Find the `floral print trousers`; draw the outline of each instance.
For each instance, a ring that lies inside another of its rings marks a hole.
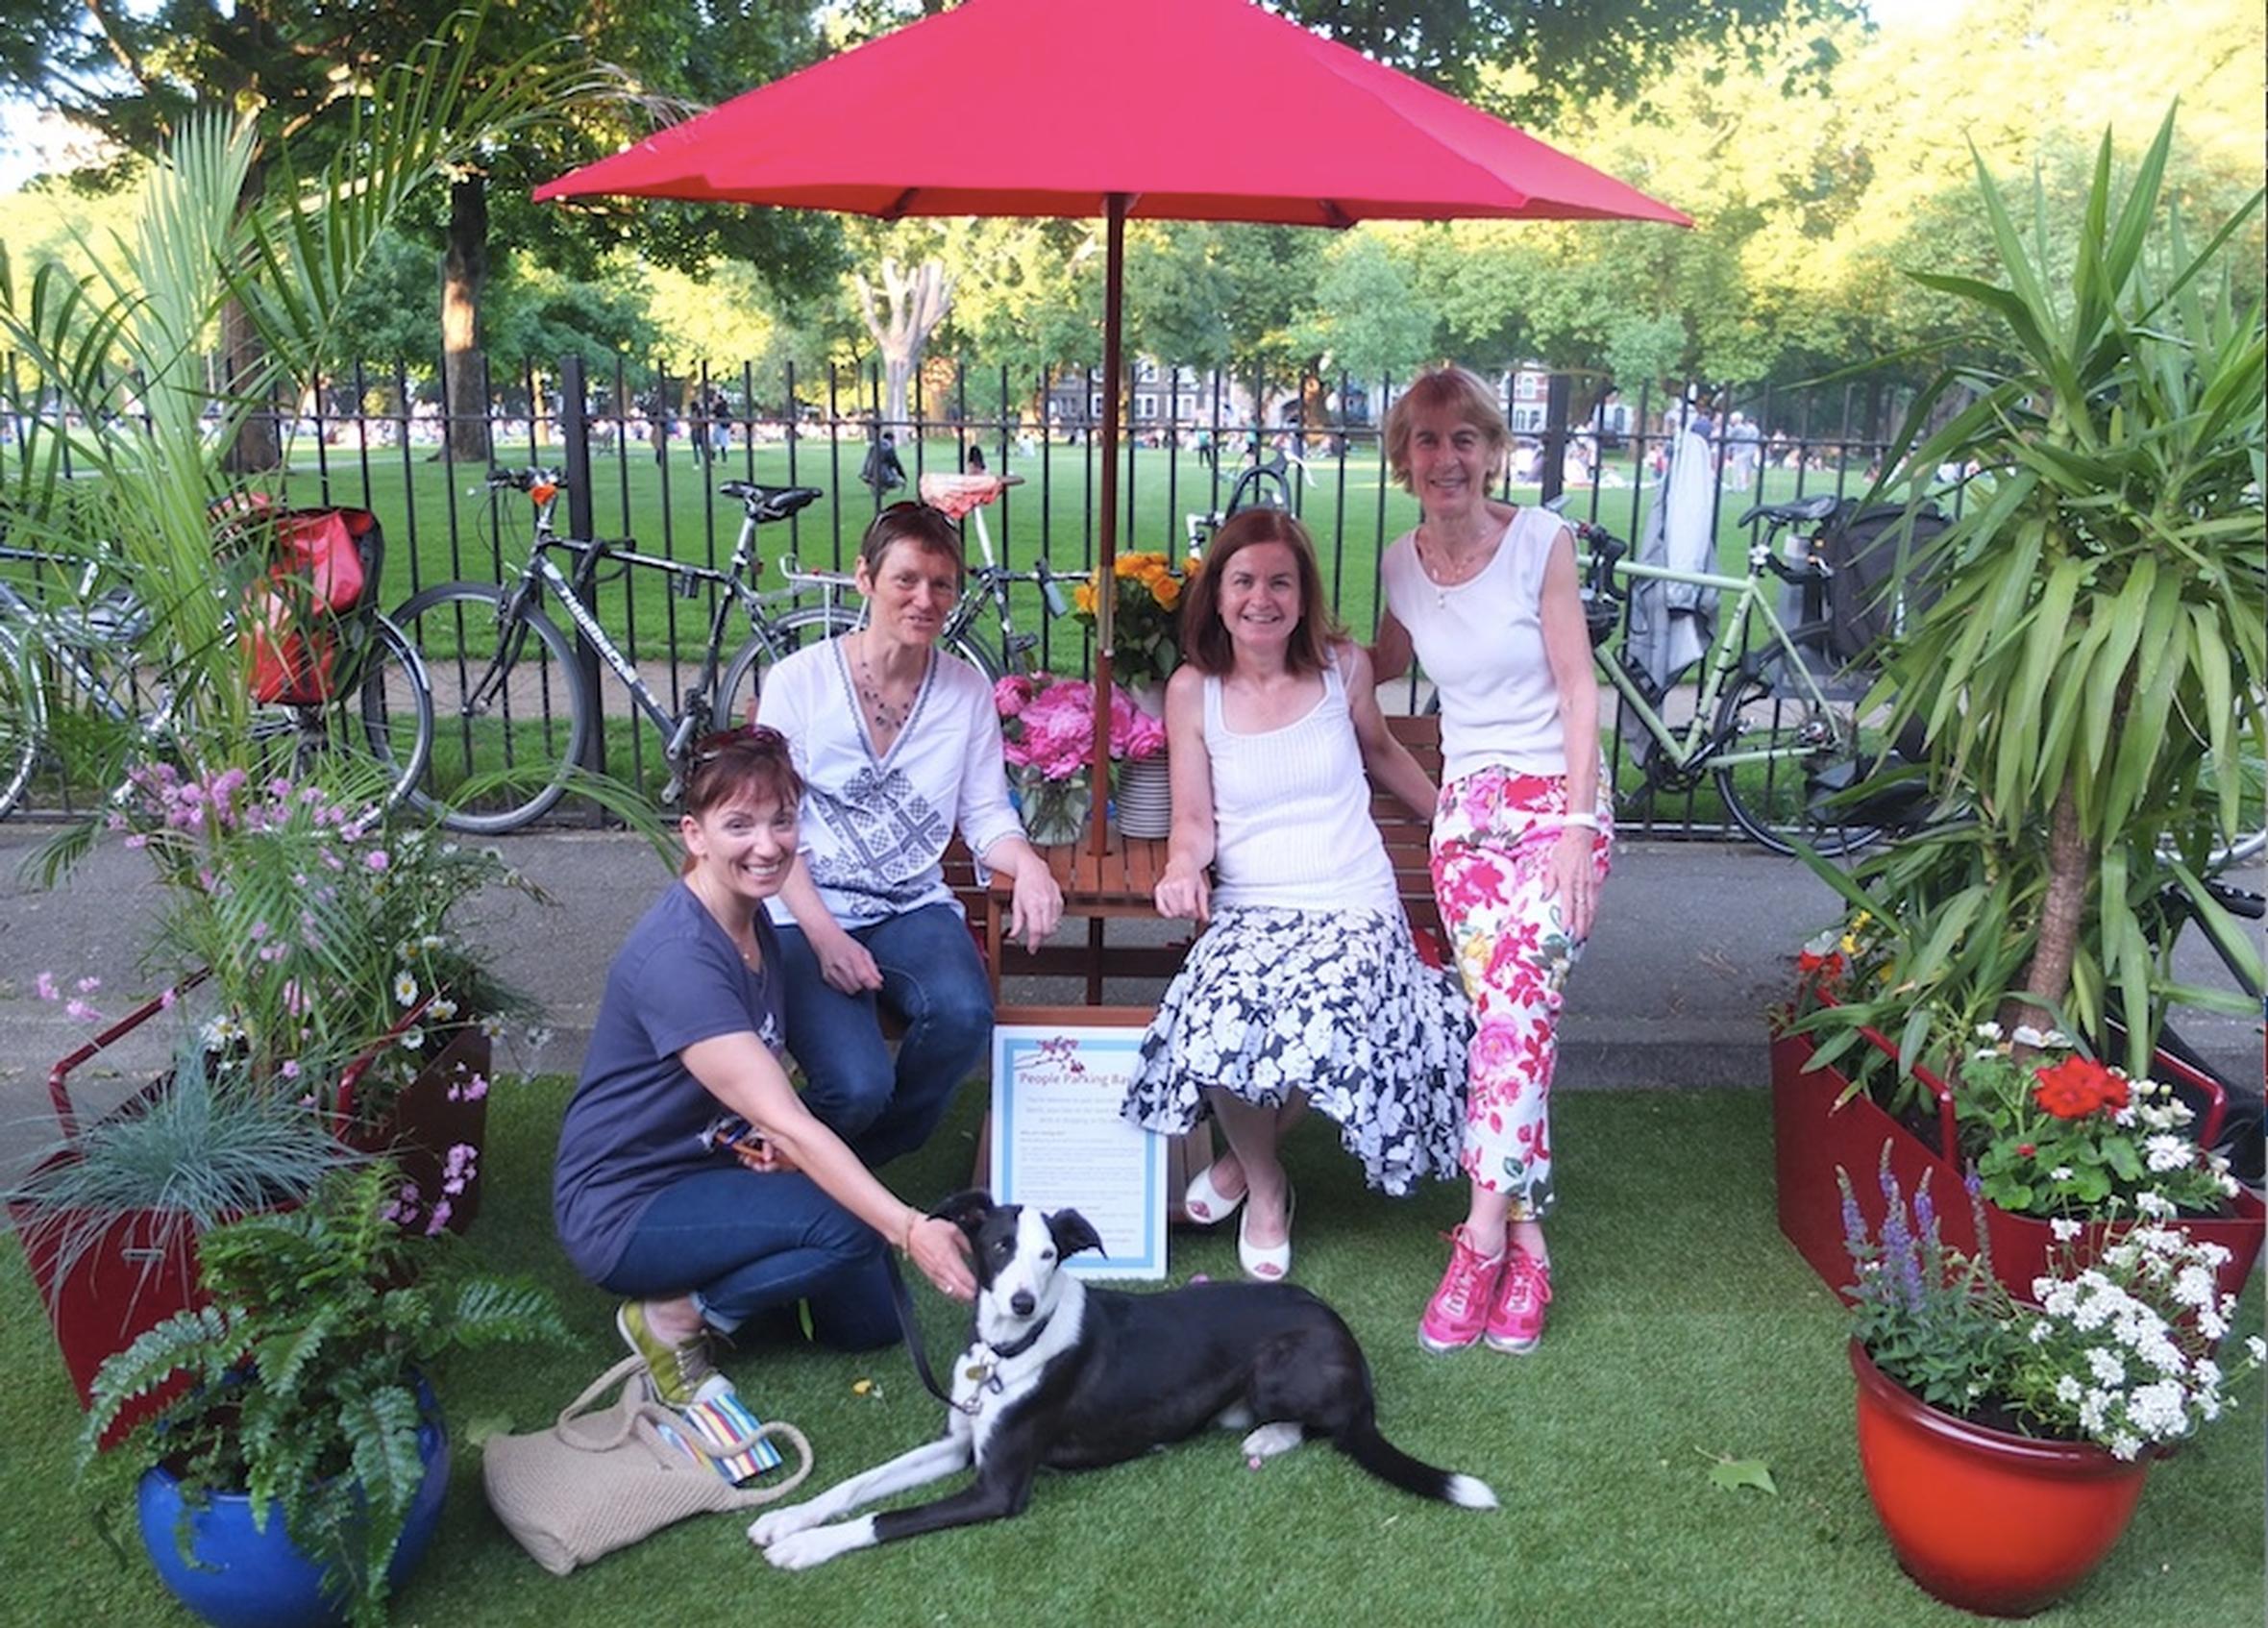
[[[1555,1199],[1547,1106],[1557,1054],[1557,1026],[1565,980],[1582,946],[1565,931],[1559,898],[1546,898],[1551,851],[1563,832],[1567,795],[1565,777],[1516,774],[1491,766],[1442,787],[1431,833],[1431,866],[1436,895],[1476,1024],[1468,1057],[1468,1095],[1460,1163],[1476,1186],[1510,1196],[1513,1221],[1541,1221]],[[1612,814],[1603,798],[1593,853],[1594,876],[1606,878],[1612,841]]]

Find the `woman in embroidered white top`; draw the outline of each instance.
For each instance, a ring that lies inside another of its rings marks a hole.
[[[1210,1225],[1243,1204],[1238,1251],[1246,1274],[1267,1281],[1289,1271],[1292,1193],[1277,1152],[1282,1134],[1311,1104],[1334,1122],[1372,1186],[1402,1196],[1422,1177],[1456,1173],[1467,1024],[1455,976],[1419,961],[1371,808],[1364,769],[1417,811],[1431,811],[1435,787],[1379,716],[1366,656],[1331,625],[1312,547],[1299,522],[1279,510],[1245,510],[1220,530],[1183,600],[1183,665],[1167,686],[1173,815],[1167,870],[1155,892],[1162,915],[1209,922],[1148,1027],[1123,1112],[1155,1132],[1186,1133],[1209,1112],[1220,1121],[1232,1150],[1193,1181],[1184,1203],[1192,1219]]]
[[[783,659],[764,682],[758,717],[786,735],[806,786],[800,855],[769,912],[780,933],[787,1045],[806,1075],[805,1104],[871,1168],[924,1144],[988,1046],[994,1015],[990,988],[960,906],[943,880],[941,857],[956,826],[984,866],[1014,876],[1008,933],[1036,948],[1058,925],[1063,900],[1046,862],[1027,842],[1008,797],[1001,734],[987,678],[933,643],[961,590],[963,553],[955,525],[938,510],[909,501],[883,509],[861,541],[854,580],[868,606],[866,627]],[[878,1006],[887,1004],[907,1025],[894,1063],[879,1030]]]
[[[1496,1351],[1528,1352],[1540,1342],[1552,1287],[1541,1224],[1555,1197],[1547,1110],[1564,981],[1593,922],[1597,891],[1606,876],[1613,822],[1598,748],[1598,694],[1581,605],[1571,532],[1553,513],[1491,501],[1488,487],[1503,467],[1511,433],[1486,383],[1453,367],[1421,376],[1394,405],[1385,429],[1389,465],[1421,504],[1421,524],[1389,547],[1380,567],[1389,608],[1381,623],[1374,660],[1381,678],[1404,672],[1413,650],[1440,694],[1444,772],[1431,837],[1435,891],[1473,1011],[1463,1166],[1471,1185],[1467,1218],[1452,1236],[1451,1261],[1420,1321],[1420,1343],[1442,1352],[1483,1339]]]

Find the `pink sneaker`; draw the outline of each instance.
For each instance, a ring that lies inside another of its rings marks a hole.
[[[1485,1258],[1471,1246],[1467,1230],[1461,1225],[1448,1237],[1453,1248],[1448,1266],[1422,1317],[1418,1333],[1419,1344],[1430,1352],[1444,1353],[1468,1346],[1483,1335],[1504,1256]]]
[[[1545,1307],[1553,1297],[1548,1264],[1516,1247],[1510,1250],[1487,1319],[1486,1341],[1491,1349],[1507,1354],[1525,1354],[1534,1350],[1540,1343],[1545,1320]]]

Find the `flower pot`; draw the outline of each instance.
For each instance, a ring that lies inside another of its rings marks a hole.
[[[476,1023],[450,1029],[446,1039],[397,1096],[385,1119],[376,1126],[350,1128],[344,1139],[368,1151],[390,1153],[402,1171],[405,1192],[400,1208],[404,1224],[465,1233],[479,1213],[481,1165],[485,1149],[486,1098],[493,1062],[493,1042]]]
[[[1118,829],[1123,837],[1139,839],[1163,839],[1171,833],[1171,779],[1167,757],[1123,760],[1117,765],[1114,806]]]
[[[1875,1174],[1886,1145],[1890,1148],[1890,1170],[1910,1196],[1927,1173],[1947,1244],[1971,1254],[1979,1244],[1963,1188],[1948,1087],[1925,1071],[1917,1073],[1940,1102],[1935,1146],[1885,1112],[1834,1067],[1806,1069],[1814,1049],[1810,1037],[1781,1033],[1771,1040],[1771,1065],[1777,1216],[1782,1232],[1825,1282],[1839,1293],[1854,1273],[1845,1246],[1837,1168],[1846,1171],[1869,1234],[1878,1232],[1887,1208]],[[2239,1193],[2222,1217],[2182,1217],[2177,1224],[2195,1239],[2219,1245],[2231,1253],[2216,1274],[2218,1293],[2240,1295],[2261,1248],[2268,1207],[2249,1190]],[[2056,1246],[2048,1219],[2011,1213],[1988,1202],[1984,1206],[1995,1277],[2020,1297],[2031,1297],[2033,1280],[2045,1270]],[[2217,1098],[2219,1085],[2162,1051],[2152,1064],[2155,1076]],[[2098,1224],[2088,1229],[2087,1247],[2098,1245],[2105,1229]],[[1893,1051],[1886,1038],[1871,1042]]]
[[[2000,1432],[1935,1410],[1883,1375],[1855,1340],[1848,1350],[1857,1384],[1857,1439],[1866,1487],[1901,1566],[1933,1596],[1964,1610],[1999,1616],[2028,1616],[2056,1600],[2094,1571],[2126,1530],[2148,1474],[2149,1459],[2123,1461],[2091,1444],[2039,1441]]]
[[[268,1508],[264,1530],[254,1525],[249,1493],[216,1490],[195,1505],[187,1505],[176,1477],[161,1466],[146,1472],[137,1489],[137,1515],[145,1549],[163,1585],[196,1616],[218,1628],[310,1628],[346,1621],[346,1611],[335,1591],[326,1592],[326,1567],[301,1551],[287,1534],[280,1505]],[[417,1442],[425,1472],[386,1575],[397,1588],[419,1564],[437,1529],[449,1480],[451,1454],[446,1429],[436,1401],[421,1380],[418,1387],[426,1408]]]

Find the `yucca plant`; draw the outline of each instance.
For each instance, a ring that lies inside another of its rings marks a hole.
[[[2268,562],[2263,544],[2264,345],[2262,307],[2235,303],[2222,259],[2260,195],[2196,247],[2166,192],[2172,112],[2128,179],[2116,176],[2109,134],[2102,140],[2074,258],[2059,270],[2048,257],[2044,194],[2035,190],[2030,247],[2002,189],[1979,160],[1978,201],[1992,228],[2004,282],[1914,273],[1978,319],[1961,343],[2009,360],[1950,367],[1914,407],[1889,484],[1918,502],[1941,467],[1969,471],[1961,514],[1916,561],[1937,595],[1916,611],[1885,664],[1898,717],[1927,726],[1927,780],[1940,819],[1843,877],[1820,866],[1886,946],[1879,976],[1802,1022],[1833,1060],[1869,1024],[1901,1038],[1902,1062],[1957,1060],[1980,1022],[2099,1037],[2123,1027],[2129,1070],[2146,1072],[2168,1000],[2243,1012],[2243,997],[2176,983],[2167,941],[2154,947],[2148,927],[2161,893],[2178,884],[2213,935],[2258,977],[2260,950],[2201,885],[2209,853],[2259,825],[2258,768],[2268,749]],[[1965,394],[1968,401],[1932,432],[1922,427]]]
[[[185,1373],[189,1387],[108,1449],[107,1459],[136,1477],[161,1464],[176,1472],[190,1502],[215,1490],[245,1491],[261,1524],[280,1511],[295,1545],[331,1570],[330,1585],[357,1622],[383,1621],[388,1567],[426,1471],[417,1441],[430,1405],[419,1393],[427,1368],[446,1351],[569,1337],[548,1294],[536,1287],[483,1277],[449,1282],[434,1267],[452,1241],[403,1229],[391,1215],[399,1175],[383,1161],[329,1176],[302,1209],[256,1216],[213,1229],[201,1240],[201,1282],[211,1302],[165,1320],[102,1367],[82,1440],[81,1468],[91,1466],[103,1437],[129,1405]]]

